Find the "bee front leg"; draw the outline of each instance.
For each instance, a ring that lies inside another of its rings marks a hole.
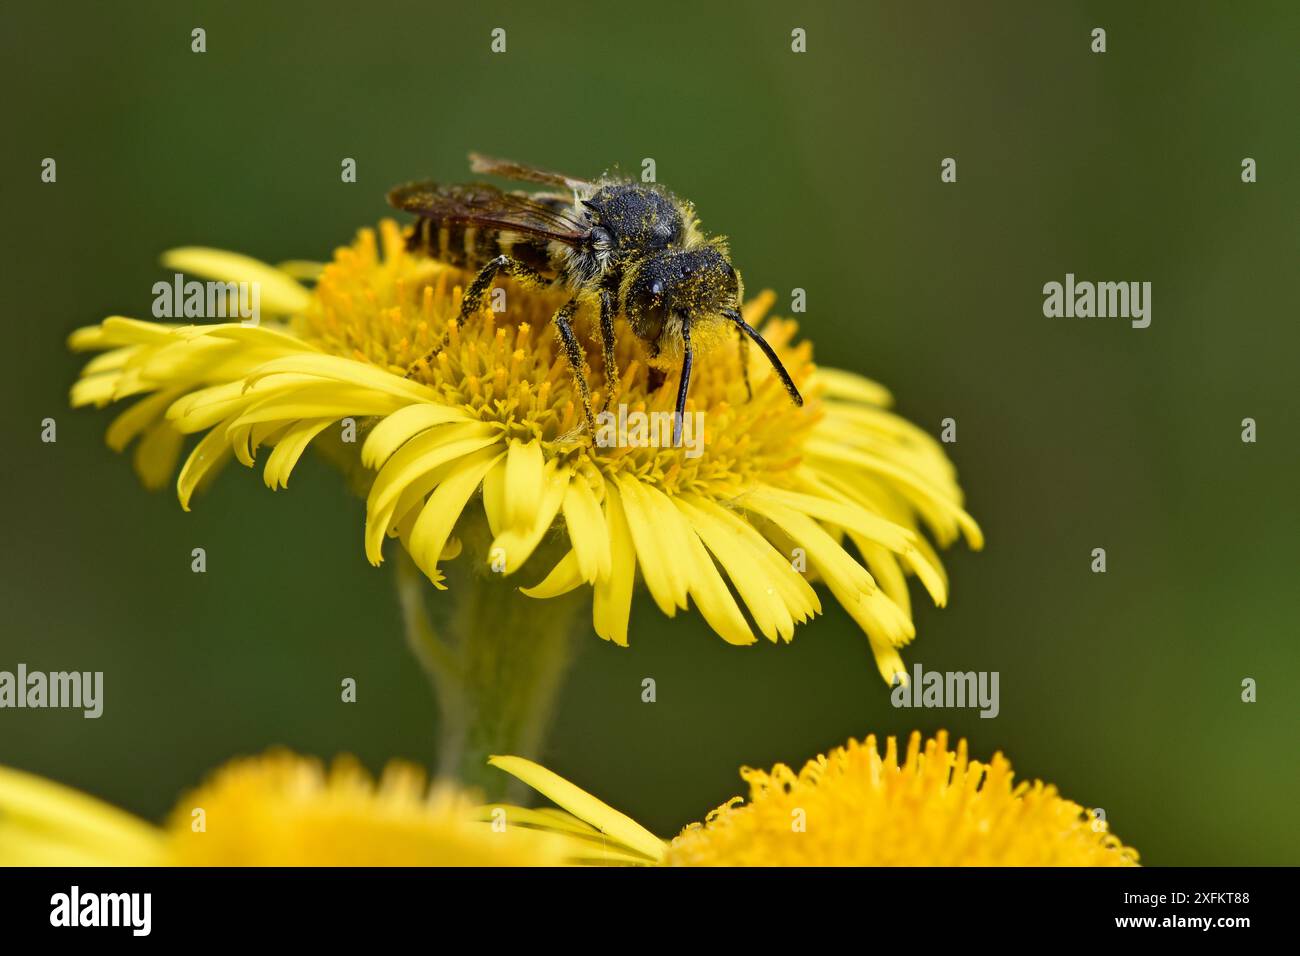
[[[579,301],[576,297],[571,299],[555,313],[552,320],[557,330],[565,351],[574,378],[579,388],[586,423],[594,440],[596,433],[596,426],[592,411],[589,387],[586,379],[585,354],[578,342],[572,327],[571,321],[579,306]]]
[[[602,290],[600,308],[600,328],[602,339],[603,358],[607,392],[604,408],[609,408],[619,389],[620,380],[615,351],[616,342],[614,324],[616,305],[613,294],[607,290]]]

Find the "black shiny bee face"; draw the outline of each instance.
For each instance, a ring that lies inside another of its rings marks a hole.
[[[721,252],[711,246],[683,251],[665,251],[644,260],[631,278],[624,300],[628,319],[635,334],[645,342],[657,343],[671,315],[675,313],[688,323],[696,316],[714,315],[737,306],[739,291],[739,280],[733,268]]]

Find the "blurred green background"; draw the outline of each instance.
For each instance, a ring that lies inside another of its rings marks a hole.
[[[0,41],[7,104],[3,153],[4,339],[0,668],[104,670],[106,711],[97,722],[68,711],[0,711],[0,762],[50,775],[155,819],[221,760],[279,743],[323,755],[352,750],[374,768],[393,755],[431,764],[436,705],[402,643],[390,572],[365,563],[361,507],[320,459],[307,459],[283,492],[233,464],[189,515],[170,492],[150,496],[102,439],[109,414],[68,410],[67,391],[81,363],[63,347],[67,331],[115,312],[148,317],[161,251],[184,243],[233,248],[264,259],[320,258],[385,213],[384,190],[407,178],[465,179],[465,152],[474,148],[584,175],[654,157],[660,180],[697,203],[707,228],[728,234],[750,289],[809,290],[803,327],[822,357],[888,384],[902,413],[935,433],[946,416],[959,423],[952,458],[989,542],[985,553],[950,552],[951,606],[921,606],[908,666],[1001,672],[1001,714],[893,709],[861,634],[833,603],[788,646],[727,647],[692,613],[669,621],[640,596],[630,650],[583,640],[544,758],[547,764],[665,835],[739,792],[738,766],[801,761],[852,736],[946,728],[1105,813],[1148,864],[1300,864],[1297,599],[1296,287],[1300,194],[1296,4],[1090,3],[562,4],[481,10],[482,4],[6,3]],[[1043,318],[1041,287],[1070,271],[1083,279],[1152,281],[1153,324]],[[358,678],[359,702],[339,703],[341,677]],[[1091,548],[1107,548],[1109,573],[1089,573]],[[489,53],[489,30],[507,28],[508,53]],[[359,183],[340,183],[341,158],[358,159]],[[958,183],[940,183],[939,161],[958,159]],[[189,571],[193,546],[207,548],[208,574]],[[44,417],[58,419],[58,444],[39,442]],[[790,53],[791,28],[807,29],[808,53]],[[58,184],[38,180],[45,156],[58,159]],[[1258,184],[1239,181],[1244,156],[1258,160]],[[1239,441],[1245,416],[1259,421],[1258,444]],[[1105,55],[1088,50],[1094,26],[1109,31]],[[1242,678],[1258,680],[1258,703],[1240,702]],[[640,681],[656,678],[658,703],[641,703]],[[207,53],[189,51],[194,26],[207,29]]]

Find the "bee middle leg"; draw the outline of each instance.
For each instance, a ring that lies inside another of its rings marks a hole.
[[[589,387],[586,377],[585,354],[574,333],[571,322],[579,307],[579,301],[576,297],[571,299],[555,313],[552,320],[557,330],[564,348],[572,374],[579,388],[586,423],[594,440],[596,432]]]

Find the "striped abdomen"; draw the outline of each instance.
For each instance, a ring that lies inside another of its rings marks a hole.
[[[523,262],[539,272],[552,272],[555,268],[551,265],[546,241],[512,232],[498,230],[462,221],[447,221],[423,217],[416,221],[413,232],[408,241],[408,248],[453,266],[471,271],[477,270],[497,256],[504,255]]]

